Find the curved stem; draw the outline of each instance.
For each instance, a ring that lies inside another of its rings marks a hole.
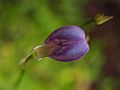
[[[31,59],[33,58],[33,52],[31,53],[24,58],[19,62],[19,64],[23,70],[25,68],[25,64]]]
[[[19,76],[16,82],[15,81],[14,90],[18,90],[23,77],[25,72],[25,69],[21,69],[20,75]]]
[[[21,65],[20,69],[20,73],[15,83],[13,88],[14,90],[18,90],[21,82],[24,76],[25,72],[25,66],[28,61],[33,57],[32,53],[30,54],[24,58],[20,61],[20,67]]]
[[[41,45],[36,47],[35,47],[31,53],[21,60],[19,64],[20,64],[20,73],[14,85],[14,90],[18,90],[23,77],[25,73],[25,69],[26,63],[30,60],[34,58],[38,58],[36,59],[42,58],[47,56],[51,53],[52,49],[50,45],[46,46],[45,45]],[[13,89],[12,88],[12,90],[13,90]]]

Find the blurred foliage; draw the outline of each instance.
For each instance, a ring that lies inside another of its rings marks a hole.
[[[70,24],[81,25],[84,21],[84,14],[82,10],[83,7],[87,0],[34,0],[0,0],[0,58],[0,90],[10,90],[12,87],[15,81],[19,75],[19,69],[18,64],[19,60],[25,56],[26,54],[30,52],[32,48],[40,44],[42,44],[48,35],[57,28],[64,25],[72,25]],[[90,90],[89,88],[93,81],[97,79],[100,74],[102,65],[104,64],[104,56],[102,52],[104,45],[101,45],[101,41],[96,39],[90,42],[90,50],[88,54],[83,58],[81,60],[70,62],[65,63],[56,61],[49,58],[43,58],[42,61],[31,61],[27,64],[26,68],[27,70],[23,79],[20,85],[19,90]],[[101,84],[101,89],[98,90],[112,90],[102,85]],[[106,84],[109,80],[108,78],[104,83],[106,86]],[[111,79],[109,85],[113,83],[112,82]]]

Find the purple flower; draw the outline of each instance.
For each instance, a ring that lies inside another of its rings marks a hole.
[[[70,61],[79,59],[87,53],[89,49],[89,47],[86,40],[85,35],[85,33],[80,27],[76,26],[65,26],[63,27],[62,27],[56,30],[49,36],[48,37],[45,42],[45,45],[47,45],[51,48],[52,48],[51,54],[48,56],[56,60],[63,61]]]

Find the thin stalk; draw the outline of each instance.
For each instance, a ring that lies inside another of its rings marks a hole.
[[[94,18],[92,19],[91,19],[83,24],[82,23],[81,28],[85,29],[93,26],[96,25]]]
[[[14,90],[18,90],[21,82],[23,78],[25,71],[25,69],[21,69],[20,71],[21,71],[17,80],[15,83],[14,88]]]
[[[28,61],[30,61],[32,59],[36,58],[37,59],[41,58],[46,57],[51,53],[52,49],[51,45],[47,46],[43,45],[38,45],[40,46],[35,47],[31,53],[21,60],[19,64],[20,66],[20,73],[15,83],[13,88],[15,88],[11,90],[18,90],[21,82],[24,76],[26,69],[25,71],[25,67]]]
[[[26,69],[25,71],[25,66],[28,61],[32,58],[33,58],[32,52],[31,54],[30,54],[20,61],[20,72],[18,77],[14,85],[13,90],[18,90],[21,82],[24,76]]]

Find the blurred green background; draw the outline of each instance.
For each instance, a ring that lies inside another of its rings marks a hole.
[[[118,15],[120,14],[115,12],[113,6],[107,5],[112,8],[108,10],[105,3],[110,1],[117,2],[117,0],[105,0],[101,1],[89,0],[0,0],[0,90],[12,90],[14,84],[19,74],[20,68],[19,70],[18,62],[24,57],[36,46],[43,43],[47,36],[53,31],[57,28],[66,25],[79,25],[79,26],[92,17],[98,13],[106,13],[109,15]],[[113,30],[118,30],[118,27],[115,29],[113,25],[113,29],[110,31],[109,27],[114,24],[115,20],[107,23],[102,26],[91,29],[94,30],[90,33],[91,39],[89,43],[90,47],[90,50],[88,54],[80,60],[64,63],[66,62],[61,62],[48,58],[44,58],[40,61],[35,60],[31,60],[27,65],[25,74],[20,85],[19,90],[120,90],[119,85],[120,66],[120,62],[109,62],[109,56],[113,55],[112,60],[120,60],[119,56],[117,51],[117,58],[115,59],[116,56],[112,54],[109,54],[110,50],[111,52],[116,52],[114,48],[112,50],[111,49],[110,46],[115,45],[119,40]],[[112,65],[117,67],[114,69],[111,69]],[[106,50],[106,47],[110,47]],[[120,4],[115,4],[116,6]],[[117,75],[117,77],[112,74]],[[118,21],[117,24],[120,24]],[[105,65],[108,64],[108,67]],[[115,69],[116,70],[116,74],[115,73]],[[117,45],[119,46],[118,42]],[[118,10],[119,11],[120,7]]]

